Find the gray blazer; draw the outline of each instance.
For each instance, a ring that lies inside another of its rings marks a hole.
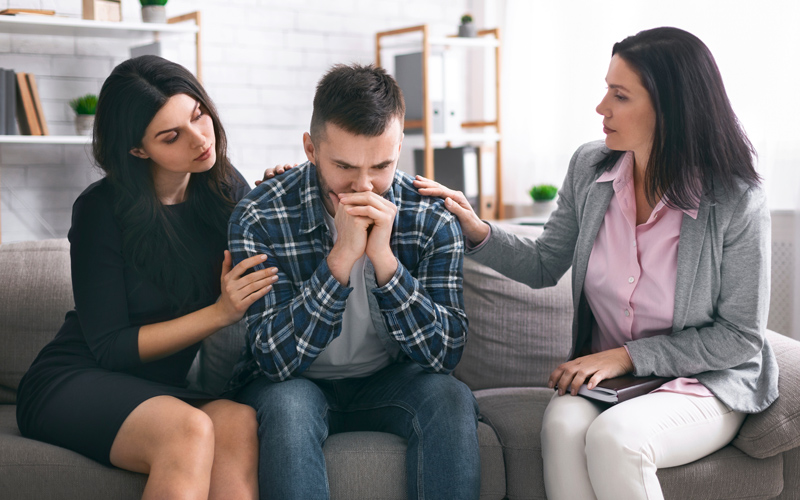
[[[653,375],[696,378],[732,410],[750,413],[762,411],[778,397],[778,367],[773,351],[765,338],[770,290],[770,217],[763,189],[740,182],[732,193],[718,195],[716,205],[702,199],[696,220],[684,214],[679,240],[678,265],[672,333],[626,342],[637,376]],[[589,256],[613,193],[612,182],[595,182],[600,174],[594,166],[608,150],[602,141],[582,145],[572,157],[567,175],[559,192],[558,206],[545,225],[542,235],[534,241],[517,237],[492,224],[490,238],[484,245],[467,253],[469,257],[533,288],[553,286],[571,265],[574,310],[571,360],[591,341],[592,317],[583,290]]]

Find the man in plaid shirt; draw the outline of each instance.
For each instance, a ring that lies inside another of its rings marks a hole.
[[[235,209],[229,225],[229,244],[235,263],[262,253],[268,260],[255,274],[278,270],[272,290],[247,310],[248,342],[230,384],[238,399],[257,409],[261,450],[259,475],[261,498],[314,499],[329,497],[322,445],[329,434],[354,430],[390,432],[407,439],[407,481],[409,498],[452,499],[479,498],[480,464],[477,434],[477,405],[468,387],[449,375],[461,358],[467,332],[462,291],[463,237],[458,223],[439,200],[419,195],[409,176],[397,171],[405,110],[402,95],[394,79],[378,67],[337,65],[318,82],[310,130],[302,139],[309,163],[260,184]]]

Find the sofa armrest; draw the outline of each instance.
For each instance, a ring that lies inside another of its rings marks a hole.
[[[732,444],[750,456],[756,458],[767,458],[800,446],[800,342],[768,330],[767,338],[776,356],[779,367],[779,397],[771,406],[761,413],[748,415]]]

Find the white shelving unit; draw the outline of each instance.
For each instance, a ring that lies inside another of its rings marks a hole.
[[[57,36],[118,38],[140,38],[149,34],[170,33],[183,34],[199,32],[199,26],[195,24],[168,24],[117,22],[97,21],[63,17],[30,15],[31,16],[0,16],[0,33]]]
[[[422,51],[422,86],[423,120],[405,120],[405,129],[422,129],[424,144],[424,168],[425,176],[435,180],[434,146],[450,146],[455,143],[480,145],[493,144],[496,152],[495,171],[495,196],[483,196],[479,181],[479,205],[478,210],[482,218],[504,218],[504,209],[502,201],[502,139],[500,113],[501,107],[500,84],[502,43],[499,28],[480,30],[474,38],[431,36],[428,25],[421,25],[376,33],[376,65],[381,66],[382,51],[399,52],[409,50]],[[433,133],[433,112],[431,98],[429,60],[434,50],[467,50],[476,48],[493,49],[495,64],[495,118],[461,123],[461,130],[456,132]],[[478,178],[482,179],[479,159],[478,168]]]
[[[17,16],[0,16],[0,33],[51,36],[128,39],[132,41],[150,37],[157,40],[163,35],[191,34],[195,35],[196,65],[196,77],[202,81],[201,26],[201,13],[198,11],[168,19],[167,24],[98,21],[54,16],[21,15]],[[5,144],[52,145],[56,144],[69,145],[85,145],[91,143],[91,136],[48,136],[0,135],[0,147]]]
[[[37,136],[15,135],[0,135],[0,145],[5,144],[28,144],[32,145],[39,144],[54,144],[77,145],[88,144],[92,141],[90,136],[71,136],[59,135]]]

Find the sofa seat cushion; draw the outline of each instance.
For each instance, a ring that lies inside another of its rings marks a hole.
[[[69,244],[66,239],[57,239],[6,244],[0,245],[0,274],[2,281],[0,288],[0,352],[4,353],[0,367],[0,403],[15,403],[18,384],[41,349],[54,338],[62,324],[66,313],[74,307],[71,284]]]
[[[56,446],[22,437],[17,429],[14,405],[0,405],[0,493],[0,497],[20,500],[39,499],[67,500],[112,498],[118,500],[141,498],[147,476],[101,465],[74,452]],[[406,443],[404,439],[390,434],[374,432],[354,432],[331,435],[324,445],[331,494],[331,498],[343,500],[363,498],[406,499],[405,468]],[[478,429],[482,468],[481,500],[499,500],[505,497],[506,483],[502,449],[493,429],[481,422]]]
[[[330,490],[332,499],[368,499],[372,498],[406,500],[407,496],[405,459],[406,455],[406,440],[391,434],[375,432],[349,432],[329,436],[324,446]],[[504,498],[506,485],[502,449],[493,429],[481,422],[478,430],[481,453],[481,500],[499,500]]]
[[[783,489],[783,460],[781,455],[763,459],[756,459],[745,454],[738,449],[729,445],[714,453],[697,461],[678,467],[660,469],[657,473],[666,500],[740,500],[771,499],[780,494]]]
[[[481,409],[482,420],[494,429],[504,449],[506,471],[507,495],[509,500],[535,499],[542,500],[546,498],[544,488],[540,433],[544,411],[553,394],[552,390],[544,388],[505,388],[477,391],[475,395]],[[659,470],[658,474],[666,499],[684,500],[739,499],[769,499],[779,494],[783,486],[783,470],[782,455],[764,459],[756,459],[748,456],[732,446],[728,446],[714,454],[684,466]]]
[[[141,499],[147,476],[102,465],[70,450],[22,437],[16,425],[15,405],[0,405],[0,493],[0,497],[21,500],[35,499],[62,500],[97,499],[136,500]]]
[[[796,447],[800,445],[800,342],[771,331],[767,331],[767,338],[775,354],[779,368],[779,397],[771,406],[761,413],[748,415],[732,444],[754,458],[764,458],[773,456]]]
[[[512,387],[545,387],[553,369],[566,360],[570,349],[573,311],[571,292],[571,272],[567,272],[554,287],[536,290],[508,278],[466,257],[464,263],[464,295],[465,309],[469,322],[469,333],[462,357],[454,372],[455,376],[466,383],[472,390]],[[520,236],[534,239],[542,232],[540,227],[500,224],[506,230]]]

